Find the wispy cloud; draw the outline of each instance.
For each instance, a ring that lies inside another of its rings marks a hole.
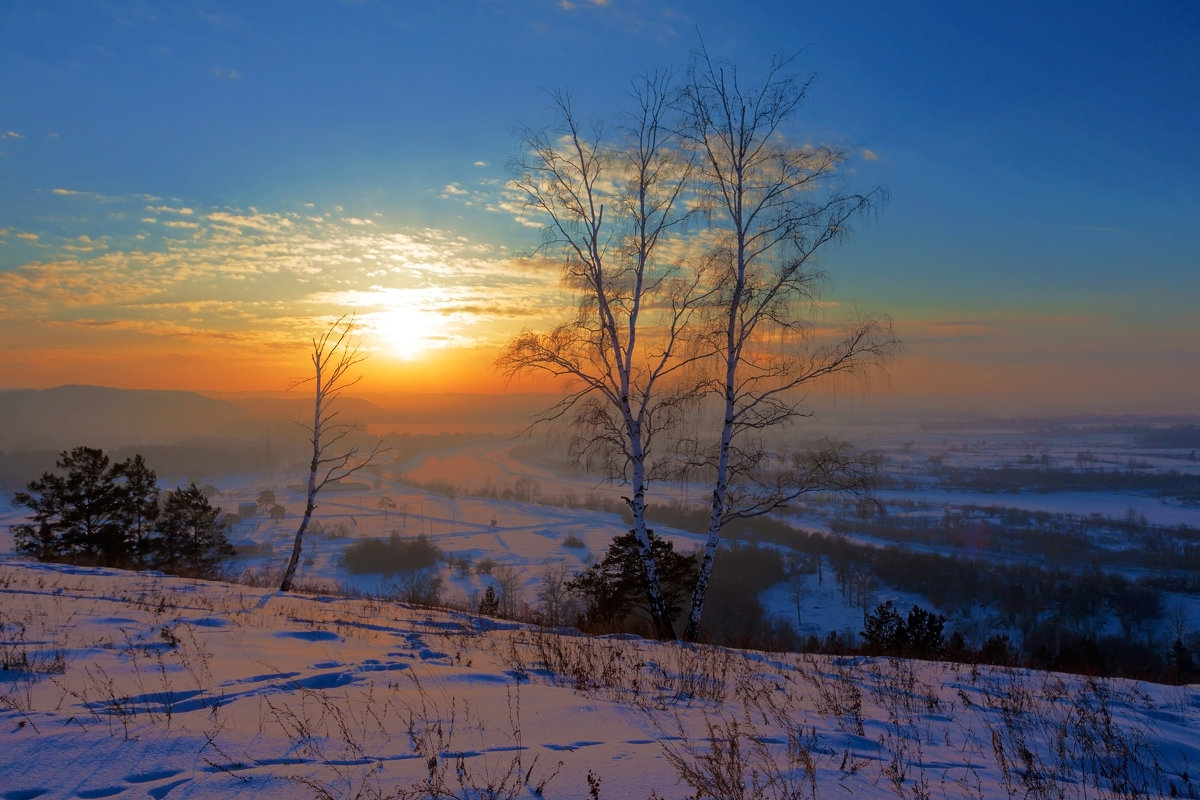
[[[149,195],[136,195],[132,196],[110,195],[97,192],[76,190],[59,187],[51,189],[52,194],[62,197],[78,198],[101,203],[127,203],[131,201],[152,202],[159,202],[160,198]]]
[[[219,228],[238,231],[251,230],[272,233],[286,232],[291,229],[294,224],[293,218],[285,214],[271,213],[261,213],[253,210],[249,213],[243,213],[227,211],[214,211],[207,215],[207,221],[214,224]]]
[[[505,319],[530,319],[562,312],[557,279],[544,272],[534,276],[524,262],[513,262],[506,248],[438,229],[389,230],[368,217],[304,209],[304,213],[255,209],[198,209],[182,203],[147,203],[143,198],[125,198],[131,207],[130,220],[144,227],[122,239],[95,238],[83,233],[67,238],[42,237],[43,259],[0,273],[0,316],[21,332],[19,340],[0,340],[0,347],[22,351],[42,327],[53,326],[59,339],[77,330],[79,349],[94,346],[87,332],[99,330],[153,338],[229,334],[241,331],[272,331],[269,341],[304,340],[317,320],[353,309],[380,316],[406,308],[438,323],[440,347],[496,346],[512,331],[500,330]],[[58,193],[75,201],[111,202],[111,198],[65,189]],[[170,231],[187,233],[185,238],[172,237]]]

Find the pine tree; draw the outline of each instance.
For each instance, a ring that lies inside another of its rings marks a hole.
[[[130,553],[119,492],[116,487],[119,469],[110,467],[110,459],[99,449],[80,446],[61,454],[55,465],[66,474],[44,473],[42,478],[28,483],[27,491],[15,493],[14,502],[32,509],[32,523],[16,526],[14,533],[18,550],[45,560],[61,560],[118,566],[128,563]]]
[[[1184,644],[1181,638],[1176,638],[1168,655],[1168,667],[1170,680],[1176,685],[1182,685],[1191,683],[1194,672],[1194,664],[1192,653]]]
[[[642,564],[639,541],[633,530],[614,538],[604,558],[568,582],[567,588],[584,599],[586,604],[585,621],[590,627],[611,630],[621,628],[630,617],[643,617],[651,621],[650,596]],[[653,557],[657,567],[662,596],[668,614],[672,619],[678,616],[694,582],[698,566],[696,556],[676,553],[673,543],[647,531]]]
[[[115,487],[121,522],[125,529],[129,551],[124,555],[139,567],[145,566],[151,554],[153,530],[159,514],[159,492],[156,473],[148,467],[139,453],[117,465],[114,474],[118,481]]]
[[[895,608],[893,602],[889,600],[885,603],[879,604],[873,612],[864,619],[864,629],[861,634],[866,652],[875,655],[898,652],[907,645],[907,632],[905,622]]]
[[[483,596],[479,601],[478,612],[481,616],[495,617],[499,616],[500,610],[500,603],[493,585],[489,584]]]
[[[944,633],[945,617],[931,612],[914,604],[909,613],[905,627],[907,654],[914,657],[936,657],[944,651],[946,643]]]
[[[167,492],[156,528],[158,534],[153,551],[154,566],[172,573],[193,575],[199,577],[212,577],[217,574],[222,560],[234,552],[226,537],[224,527],[219,521],[220,509],[212,507],[205,495],[193,483],[186,487]]]

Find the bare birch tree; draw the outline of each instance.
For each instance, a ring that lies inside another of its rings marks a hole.
[[[280,586],[281,591],[290,591],[301,556],[303,538],[315,509],[318,492],[328,484],[340,481],[353,474],[374,464],[384,450],[378,441],[364,456],[360,446],[349,439],[355,426],[340,421],[335,404],[344,391],[357,383],[362,377],[353,375],[352,370],[366,358],[350,337],[356,320],[342,315],[322,334],[312,340],[311,359],[314,375],[295,381],[290,388],[310,383],[314,386],[313,416],[310,431],[311,455],[305,510],[296,533],[292,552]]]
[[[812,414],[804,402],[806,393],[825,379],[860,374],[889,357],[898,346],[887,317],[865,318],[849,324],[832,342],[819,335],[813,314],[826,277],[815,263],[819,253],[848,234],[850,223],[884,199],[882,188],[863,194],[840,192],[834,178],[850,154],[833,146],[802,144],[787,139],[812,80],[799,81],[790,74],[791,59],[774,59],[762,83],[744,86],[735,66],[715,61],[701,46],[685,82],[683,98],[684,137],[697,156],[696,191],[709,217],[718,295],[708,344],[717,366],[708,388],[717,400],[720,415],[715,445],[697,440],[688,459],[712,479],[711,512],[708,532],[684,637],[698,636],[707,588],[725,522],[767,513],[815,489],[862,489],[870,476],[867,467],[847,446],[831,443],[799,453],[785,453],[777,445],[780,427]]]
[[[528,207],[547,222],[541,249],[562,259],[562,283],[576,296],[576,317],[546,333],[522,332],[499,357],[497,365],[509,377],[524,373],[541,373],[565,379],[568,387],[562,399],[538,418],[538,422],[571,422],[573,458],[593,466],[602,466],[609,477],[629,483],[632,518],[657,636],[674,639],[674,626],[663,595],[646,524],[646,493],[653,469],[655,438],[675,425],[697,389],[684,379],[693,357],[682,349],[683,335],[703,298],[701,272],[669,255],[671,237],[688,215],[684,196],[692,166],[667,119],[672,98],[669,77],[649,76],[634,83],[635,106],[610,142],[601,125],[584,125],[565,92],[553,95],[558,124],[550,130],[527,132],[521,154],[513,164],[513,183],[523,193]]]

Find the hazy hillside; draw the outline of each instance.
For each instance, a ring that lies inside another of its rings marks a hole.
[[[256,418],[311,421],[314,400],[310,392],[297,391],[280,395],[226,396],[221,401],[250,413]],[[340,397],[337,401],[337,410],[339,417],[349,423],[362,424],[388,420],[390,415],[373,403],[355,397]]]
[[[67,385],[44,390],[24,389],[0,391],[0,450],[62,449],[82,444],[101,447],[171,442],[200,436],[252,434],[261,425],[261,416],[243,407],[190,392],[153,390],[126,390],[95,386]]]

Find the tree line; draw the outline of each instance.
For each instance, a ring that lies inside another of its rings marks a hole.
[[[1089,461],[1084,460],[1078,469],[1062,469],[1017,465],[1006,465],[998,467],[952,466],[939,466],[933,471],[940,486],[946,489],[992,493],[1018,493],[1027,492],[1050,493],[1077,491],[1115,493],[1134,493],[1160,497],[1173,497],[1189,503],[1200,500],[1200,476],[1172,469],[1152,472],[1142,469],[1112,469],[1088,468]]]
[[[164,492],[160,491],[156,475],[139,453],[115,463],[101,449],[82,446],[61,453],[56,462],[57,472],[46,472],[13,497],[14,504],[30,509],[29,522],[12,526],[17,551],[39,560],[122,568],[155,569],[174,574],[209,578],[218,576],[223,559],[233,554],[219,512],[194,483]]]

